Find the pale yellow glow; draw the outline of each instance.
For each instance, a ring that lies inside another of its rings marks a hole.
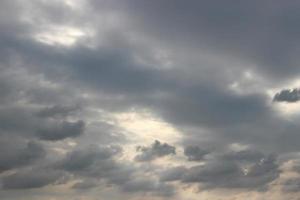
[[[277,103],[277,108],[282,114],[287,116],[298,113],[300,112],[300,103]]]
[[[57,147],[53,147],[55,148],[52,148],[52,150],[59,154],[64,155],[68,152],[66,149]]]
[[[119,125],[131,134],[129,137],[135,142],[140,143],[151,143],[155,140],[159,140],[159,141],[171,143],[175,143],[180,140],[181,134],[173,127],[169,124],[155,117],[148,112],[129,112],[125,113],[122,113],[115,115]]]
[[[250,146],[239,143],[233,143],[229,145],[229,149],[235,151],[242,151],[248,149],[249,147]]]
[[[50,45],[63,45],[68,46],[72,45],[82,37],[86,35],[86,33],[79,29],[72,27],[59,27],[55,26],[55,27],[48,28],[48,30],[36,34],[34,37],[37,41]]]
[[[73,9],[77,9],[81,6],[79,5],[82,5],[82,1],[80,0],[63,0],[65,4],[69,6]]]

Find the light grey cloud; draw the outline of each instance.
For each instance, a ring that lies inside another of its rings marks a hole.
[[[154,180],[146,179],[138,179],[136,180],[132,180],[125,183],[122,187],[123,190],[127,192],[139,192],[149,194],[149,193],[153,195],[154,194],[161,196],[169,197],[174,195],[174,188],[170,185],[166,184],[162,182],[158,182]]]
[[[162,157],[169,155],[176,154],[176,148],[166,143],[161,143],[160,141],[156,140],[150,147],[140,146],[137,147],[137,152],[141,152],[135,158],[135,160],[140,161],[150,161],[157,158]]]
[[[90,180],[83,180],[85,181],[76,182],[72,187],[72,189],[81,190],[87,190],[98,186],[99,185],[96,181]]]
[[[283,192],[299,192],[300,190],[300,179],[298,178],[292,178],[290,179],[289,179],[283,182],[282,187]]]

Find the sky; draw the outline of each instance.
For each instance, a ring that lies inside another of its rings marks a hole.
[[[300,2],[275,0],[228,1],[206,0],[50,0],[1,0],[0,5],[0,200],[7,200],[151,200],[238,200],[242,199],[257,200],[300,200],[300,58],[300,29],[298,24],[300,20]]]

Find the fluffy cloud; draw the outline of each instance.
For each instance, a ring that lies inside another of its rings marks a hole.
[[[141,153],[135,157],[135,160],[140,161],[148,161],[152,160],[156,158],[163,157],[169,155],[176,154],[176,148],[166,143],[161,143],[161,142],[157,140],[149,147],[139,146],[137,147],[137,151]]]
[[[300,99],[300,93],[299,89],[291,89],[293,90],[287,89],[285,89],[275,94],[274,99],[274,101],[281,102],[290,102],[290,103],[299,101]]]

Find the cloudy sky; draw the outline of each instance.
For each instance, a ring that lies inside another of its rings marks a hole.
[[[224,200],[238,200],[242,199],[259,200],[271,199],[278,200],[299,200],[300,190],[300,28],[300,5],[299,1],[265,0],[237,1],[197,0],[50,0],[1,0],[0,5],[0,200],[120,200],[205,200],[209,199]]]

